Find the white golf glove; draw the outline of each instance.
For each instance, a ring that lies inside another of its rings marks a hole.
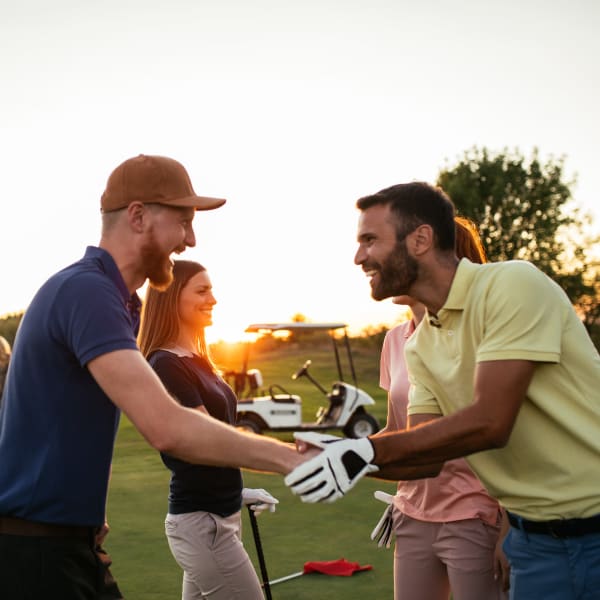
[[[392,502],[393,496],[385,492],[379,490],[374,492],[374,497],[379,500],[387,504],[387,505],[379,521],[373,530],[370,537],[372,540],[376,541],[379,548],[383,547],[390,548],[393,530],[392,510],[393,510]]]
[[[331,503],[340,498],[349,490],[365,475],[380,470],[377,466],[370,464],[374,457],[374,450],[369,438],[350,439],[311,432],[294,432],[294,439],[324,449],[320,454],[297,467],[285,477],[285,482],[294,494],[299,495],[302,501],[309,503],[322,502]]]
[[[275,512],[276,506],[274,506],[280,502],[264,489],[260,489],[242,488],[242,501],[244,505],[250,505],[251,510],[258,516],[264,511],[268,509],[271,513]]]

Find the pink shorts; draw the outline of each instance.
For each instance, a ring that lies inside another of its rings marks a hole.
[[[451,592],[454,600],[503,600],[508,597],[502,589],[501,581],[494,580],[494,553],[500,529],[479,519],[469,519],[444,523],[420,521],[409,517],[394,509],[393,518],[396,541],[394,555],[394,600],[448,600]]]

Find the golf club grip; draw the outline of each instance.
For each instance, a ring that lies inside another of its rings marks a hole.
[[[261,572],[265,594],[267,600],[272,600],[272,598],[267,570],[261,543],[256,516],[250,505],[247,505],[251,525]]]

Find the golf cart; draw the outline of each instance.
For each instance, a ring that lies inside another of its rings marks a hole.
[[[307,360],[300,369],[291,376],[294,381],[305,376],[328,400],[327,406],[319,407],[314,422],[302,423],[302,401],[299,395],[289,393],[285,388],[278,384],[274,384],[265,389],[263,385],[262,373],[257,369],[248,369],[249,344],[248,343],[242,372],[231,372],[227,374],[233,379],[233,387],[238,397],[237,414],[237,426],[258,433],[265,431],[296,431],[341,429],[347,437],[358,438],[371,435],[380,429],[377,419],[365,411],[365,407],[375,403],[372,397],[356,386],[356,378],[349,340],[344,323],[316,323],[293,322],[281,323],[252,324],[244,330],[249,333],[268,335],[277,332],[286,332],[301,339],[302,333],[322,331],[328,332],[333,344],[333,348],[339,381],[333,382],[330,393],[316,381],[310,372],[311,361]],[[345,349],[344,355],[351,374],[353,385],[344,381],[340,351],[340,346]],[[340,330],[344,330],[342,335],[334,334]]]

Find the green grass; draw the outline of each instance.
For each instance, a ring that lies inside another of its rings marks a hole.
[[[257,519],[269,576],[271,580],[302,570],[305,562],[345,558],[349,561],[372,565],[373,569],[346,577],[311,574],[274,585],[271,590],[274,600],[358,598],[388,598],[392,596],[392,550],[380,549],[368,538],[384,507],[373,498],[373,491],[379,488],[393,493],[394,484],[366,478],[343,499],[333,504],[307,505],[291,494],[284,484],[282,476],[244,471],[245,486],[265,488],[279,499],[280,503],[275,513],[263,514]],[[111,531],[105,545],[113,560],[113,572],[127,600],[176,599],[180,597],[181,572],[170,553],[164,534],[163,524],[166,511],[169,475],[156,452],[148,446],[127,419],[123,417],[116,445],[108,507],[108,515]],[[290,376],[308,357],[314,361],[311,371],[326,389],[336,376],[324,366],[331,354],[315,349],[307,354],[294,349],[291,357],[282,352],[260,355],[252,366],[262,368],[265,384],[280,383],[292,393],[300,393],[304,402],[305,419],[312,419],[319,404],[326,400],[307,380],[291,381]],[[384,424],[386,411],[385,396],[378,388],[378,353],[361,349],[357,353],[358,384],[376,398],[377,403],[372,413]],[[260,571],[248,515],[243,511],[243,540],[259,576]],[[278,434],[282,438],[292,440],[290,435]]]

